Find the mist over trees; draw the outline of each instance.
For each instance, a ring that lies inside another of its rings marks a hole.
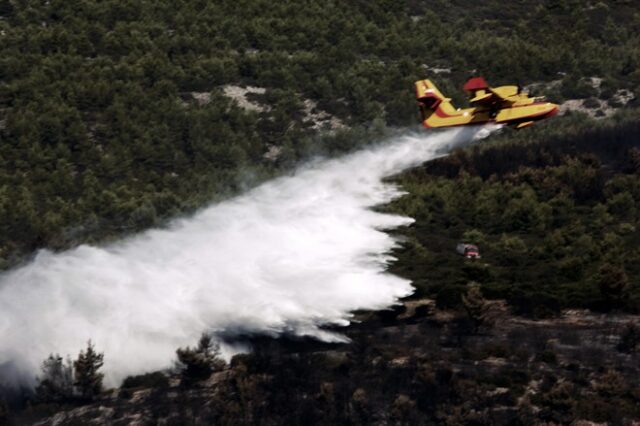
[[[52,354],[43,361],[40,375],[37,379],[38,383],[35,389],[35,400],[40,403],[55,404],[67,404],[73,402],[80,402],[87,403],[93,401],[102,391],[104,374],[99,371],[103,365],[104,354],[96,351],[94,346],[89,340],[86,349],[80,351],[77,358],[72,362],[69,356],[65,359],[57,354]]]

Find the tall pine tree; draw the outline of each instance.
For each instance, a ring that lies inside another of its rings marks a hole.
[[[102,390],[102,383],[104,375],[98,371],[103,365],[104,354],[97,352],[89,339],[86,351],[81,351],[77,360],[74,361],[74,373],[75,385],[80,397],[87,400],[93,400]]]

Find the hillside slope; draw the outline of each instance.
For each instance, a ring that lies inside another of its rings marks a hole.
[[[84,0],[37,2],[0,1],[0,261],[0,267],[14,263],[41,246],[57,249],[112,237],[162,223],[166,219],[254,184],[311,154],[347,150],[369,138],[358,132],[346,132],[318,140],[311,137],[321,128],[371,126],[374,134],[385,124],[399,127],[417,122],[411,85],[415,79],[434,76],[442,90],[462,102],[461,84],[471,73],[484,74],[491,82],[554,83],[543,90],[555,99],[597,96],[615,103],[618,89],[640,92],[640,19],[633,2],[615,1],[593,4],[576,1],[514,2],[505,4],[479,2],[370,1],[313,3],[291,0],[275,3],[263,1],[147,1],[133,2]],[[596,92],[583,77],[602,77],[601,90]],[[227,95],[253,87],[241,100]]]

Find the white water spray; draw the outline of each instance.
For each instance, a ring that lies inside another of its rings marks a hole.
[[[204,209],[192,217],[175,221],[165,229],[148,231],[103,248],[84,245],[57,255],[43,249],[32,262],[0,276],[0,365],[11,362],[34,377],[49,352],[76,355],[90,338],[105,355],[105,374],[112,385],[127,375],[160,369],[171,365],[177,347],[194,344],[202,331],[220,332],[232,330],[267,333],[288,332],[336,341],[344,337],[318,328],[327,324],[347,325],[352,310],[385,308],[413,291],[408,281],[384,272],[395,240],[383,231],[411,223],[412,219],[374,212],[369,208],[389,201],[402,194],[395,186],[383,183],[382,179],[445,153],[453,144],[464,143],[479,135],[477,130],[463,129],[422,136],[408,136],[342,158],[314,163],[289,176],[270,181],[243,195]]]

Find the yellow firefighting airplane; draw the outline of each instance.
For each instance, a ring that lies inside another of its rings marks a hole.
[[[519,86],[489,87],[483,77],[475,77],[468,80],[463,88],[469,94],[471,107],[463,109],[457,109],[451,104],[450,99],[445,97],[430,80],[420,80],[415,83],[416,93],[422,116],[422,123],[426,128],[481,124],[491,122],[512,125],[519,129],[529,126],[537,121],[556,115],[558,111],[558,105],[546,102],[542,98],[530,97],[527,93],[521,93]]]

